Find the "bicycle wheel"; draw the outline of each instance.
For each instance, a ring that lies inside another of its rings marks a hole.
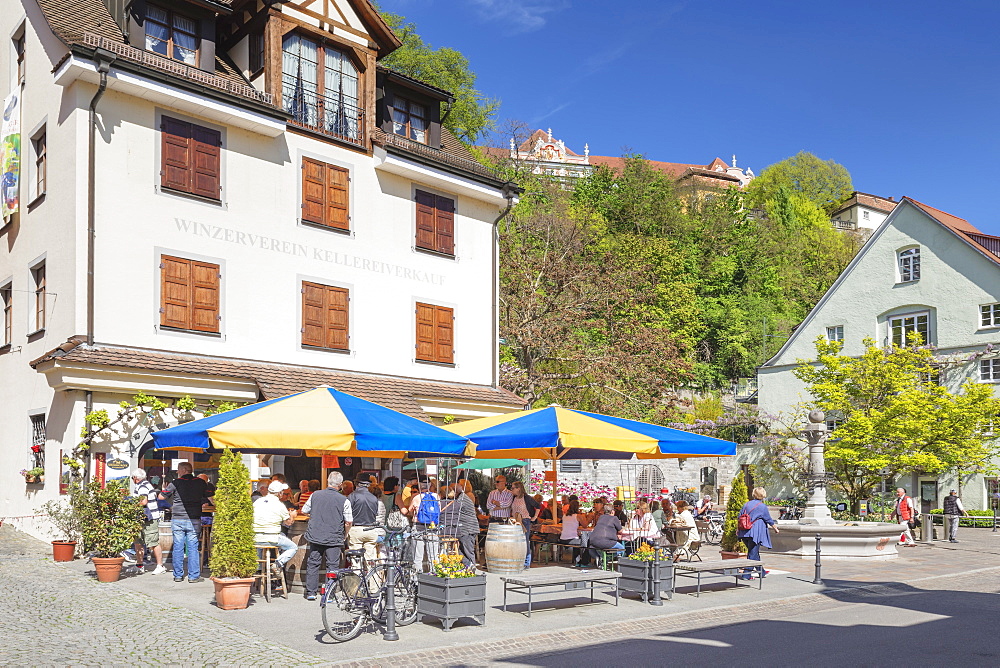
[[[707,533],[706,542],[713,545],[719,544],[722,538],[723,530],[720,525],[711,525]]]
[[[396,567],[394,587],[395,624],[399,626],[405,626],[414,622],[417,618],[416,601],[416,581],[411,571],[405,568]],[[372,606],[372,616],[379,622],[383,624],[386,620],[385,610],[386,606],[386,587],[382,584],[378,589],[378,594]],[[383,579],[385,574],[380,574]],[[385,581],[380,579],[380,583]]]
[[[360,633],[365,617],[365,609],[349,592],[353,590],[356,594],[360,586],[360,577],[353,573],[341,574],[336,580],[328,580],[325,592],[321,601],[321,613],[325,629],[331,638],[338,642],[345,642],[354,638]]]

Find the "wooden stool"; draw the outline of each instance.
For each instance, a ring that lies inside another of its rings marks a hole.
[[[440,536],[441,548],[441,553],[451,555],[460,555],[459,542],[457,538],[452,536]]]
[[[276,573],[271,573],[272,562],[276,563],[279,551],[277,545],[255,543],[255,547],[258,551],[258,571],[254,576],[259,592],[263,593],[266,601],[270,602],[276,582],[280,583],[280,589],[284,598],[288,599],[288,591],[283,567]]]

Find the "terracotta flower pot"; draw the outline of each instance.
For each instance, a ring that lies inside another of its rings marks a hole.
[[[92,560],[94,564],[98,581],[106,583],[118,581],[120,578],[124,557],[105,558],[93,557]]]
[[[746,553],[740,552],[735,552],[720,550],[721,558],[725,560],[726,559],[741,559],[746,557]]]
[[[245,609],[249,601],[251,588],[256,578],[219,578],[211,577],[215,587],[216,604],[220,609],[229,610]]]
[[[53,559],[57,562],[68,562],[73,560],[76,546],[76,541],[52,541],[53,553]]]

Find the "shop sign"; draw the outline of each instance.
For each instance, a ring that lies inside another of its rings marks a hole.
[[[115,458],[108,461],[106,465],[109,468],[115,470],[127,470],[129,466],[128,461],[120,458]]]

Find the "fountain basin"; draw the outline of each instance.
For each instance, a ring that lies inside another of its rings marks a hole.
[[[901,531],[898,524],[881,522],[834,523],[828,524],[803,524],[796,521],[780,520],[776,523],[780,532],[771,534],[772,552],[798,556],[804,559],[815,559],[816,533],[822,535],[821,550],[822,559],[842,560],[857,559],[886,560],[898,558],[897,546]]]

